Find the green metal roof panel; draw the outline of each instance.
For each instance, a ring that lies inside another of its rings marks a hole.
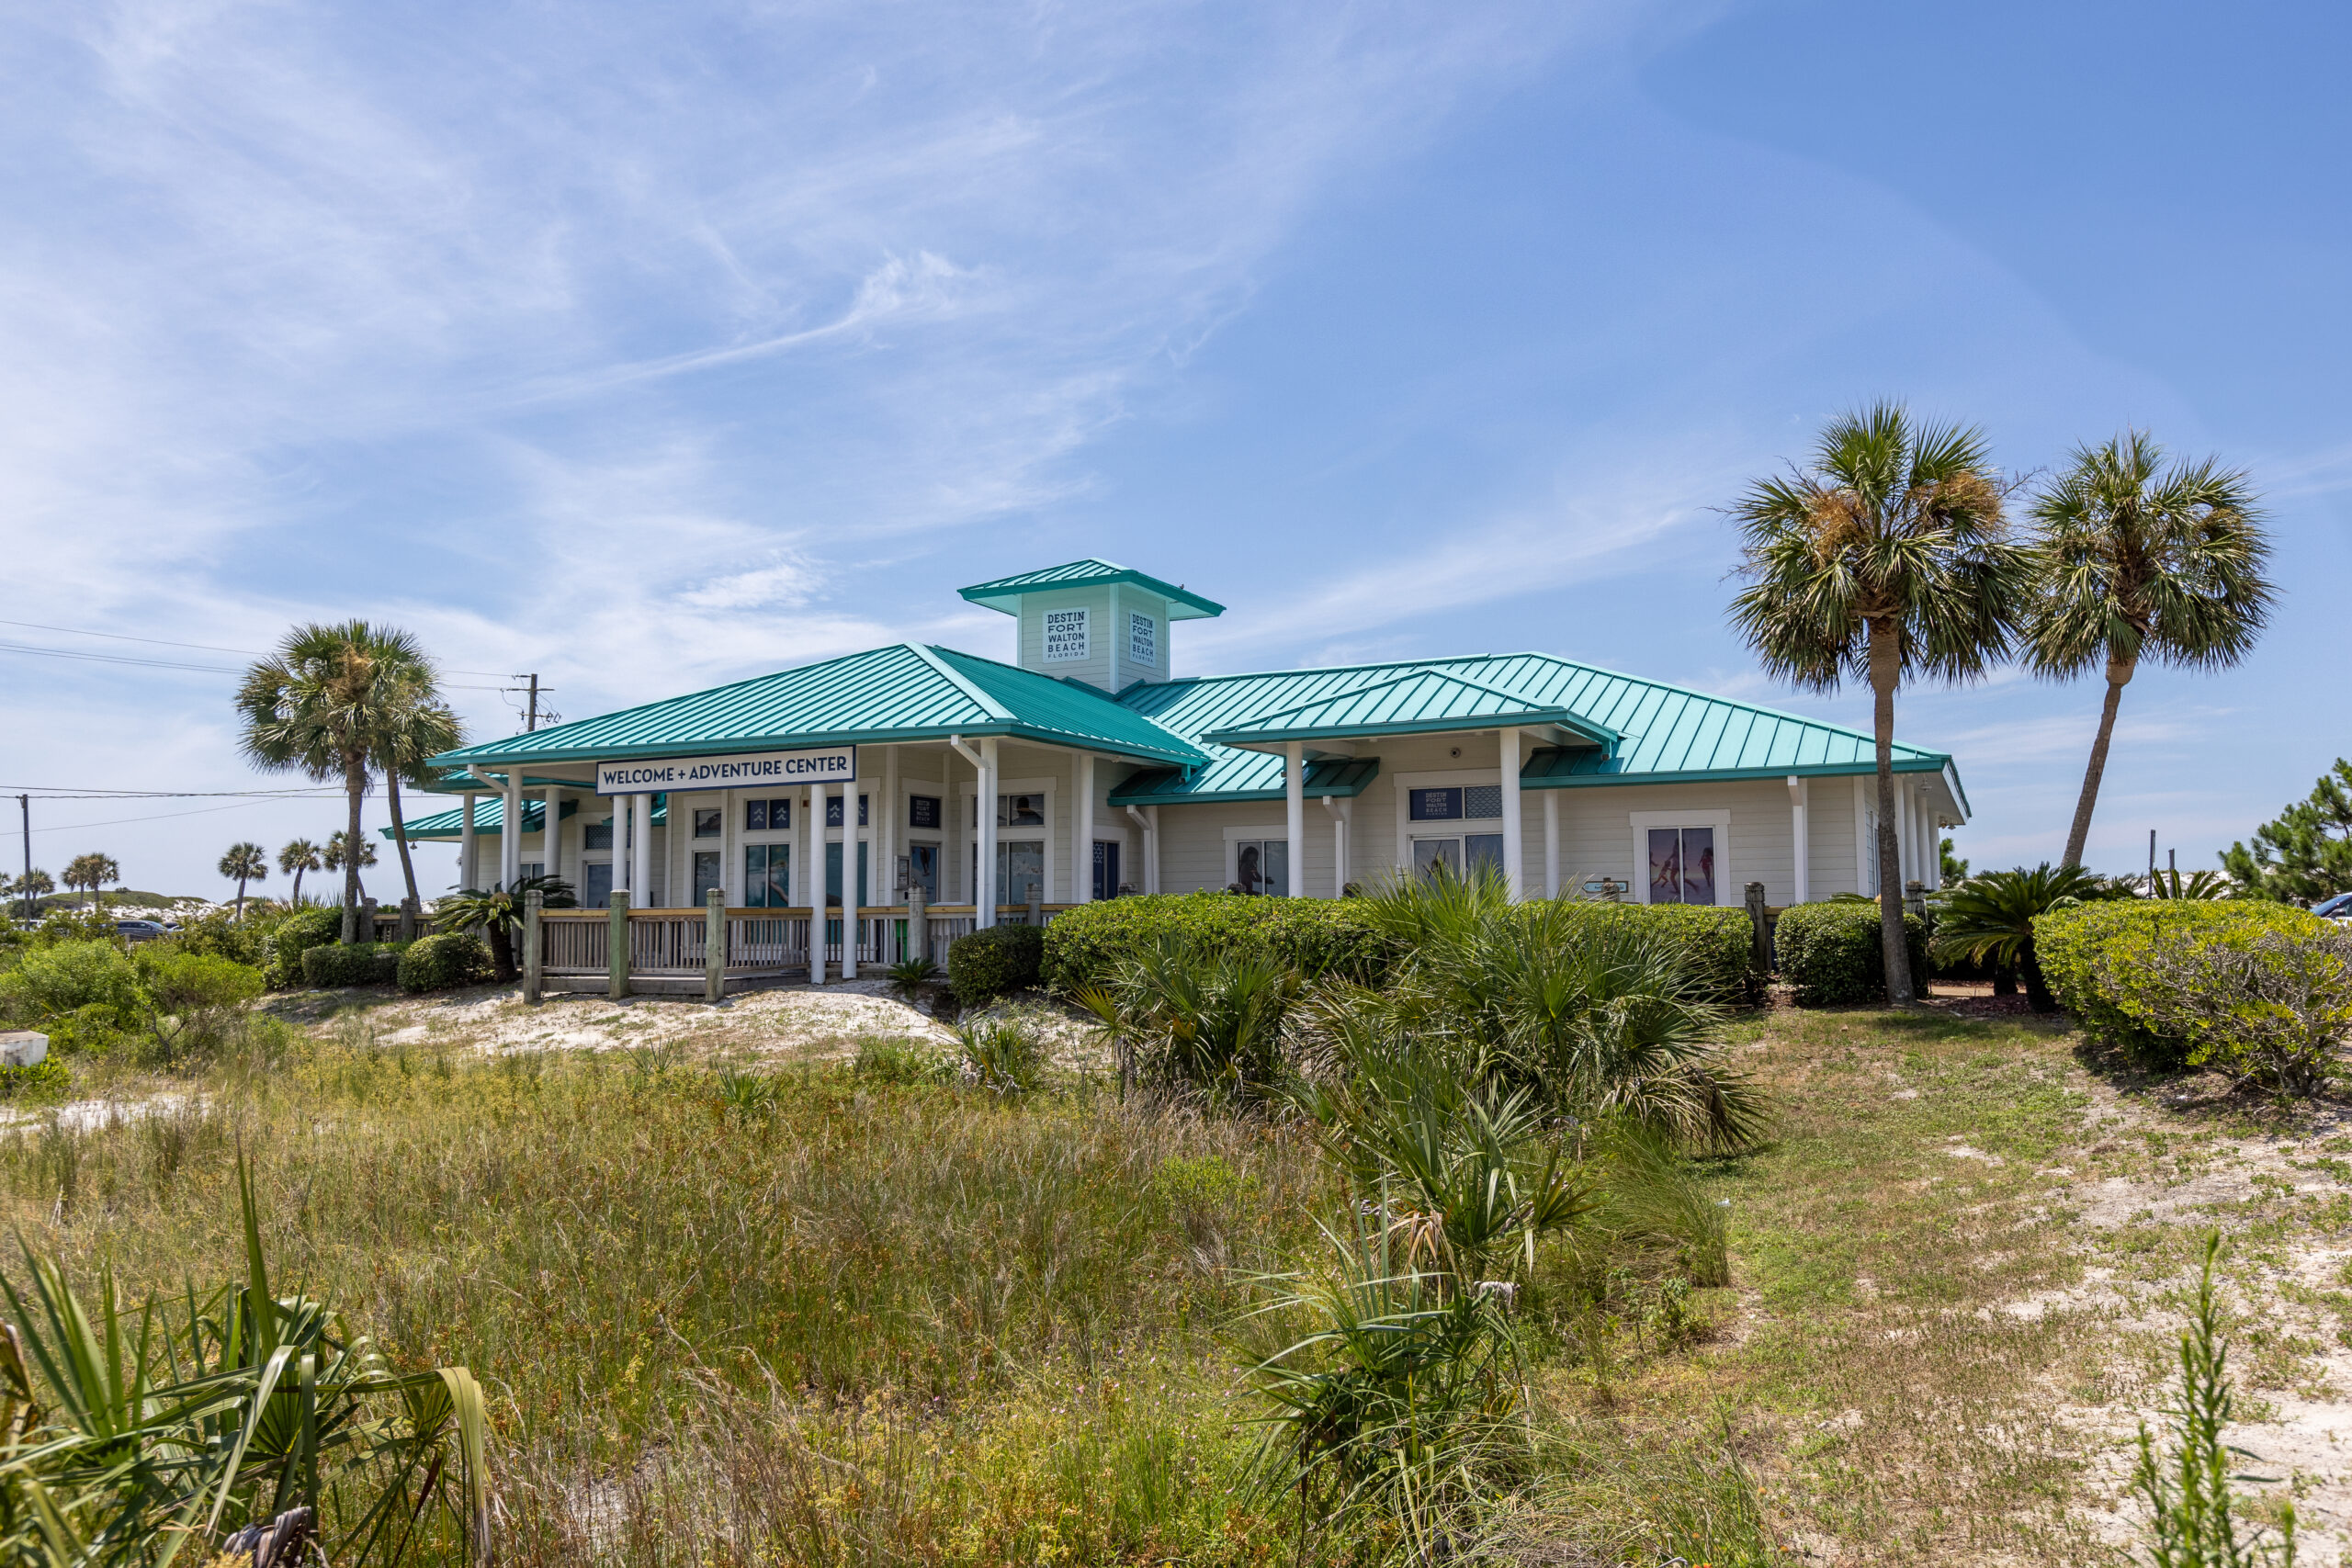
[[[437,768],[607,761],[630,757],[710,754],[763,749],[943,739],[949,734],[1023,736],[1058,744],[1084,744],[1148,761],[1197,763],[1200,751],[1096,690],[942,649],[900,644],[783,671],[689,695],[453,750],[432,760]]]
[[[1308,762],[1303,791],[1304,797],[1351,798],[1360,795],[1380,773],[1378,758],[1323,758]],[[1107,796],[1112,807],[1198,800],[1198,794],[1187,790],[1185,770],[1168,768],[1145,771],[1133,775]],[[1287,798],[1279,758],[1276,762],[1270,785],[1252,790],[1222,791],[1214,797],[1221,802]]]
[[[1120,701],[1201,746],[1212,761],[1181,787],[1153,792],[1156,801],[1263,798],[1282,793],[1282,758],[1225,746],[1208,738],[1324,700],[1396,682],[1417,672],[1439,671],[1509,695],[1534,709],[1557,709],[1572,715],[1579,728],[1619,736],[1613,755],[1601,749],[1563,750],[1573,762],[1540,778],[1523,770],[1522,780],[1539,787],[1804,773],[1863,773],[1874,769],[1872,739],[1866,733],[1541,654],[1512,654],[1206,678],[1131,688]],[[1894,766],[1908,773],[1939,771],[1951,761],[1946,754],[1896,743]]]
[[[1500,724],[1577,723],[1576,716],[1562,707],[1533,705],[1511,694],[1438,670],[1418,669],[1391,679],[1328,694],[1206,733],[1204,738],[1229,745],[1396,733],[1423,733]]]
[[[409,818],[404,824],[410,842],[430,840],[458,840],[461,838],[464,810],[462,805],[424,817]],[[476,834],[496,837],[503,831],[503,798],[494,795],[476,800],[474,815]],[[522,831],[526,835],[543,830],[545,811],[543,801],[526,798],[522,817]],[[582,803],[576,799],[563,800],[559,820],[569,820],[576,815]],[[656,795],[653,820],[657,826],[666,822],[666,795]],[[390,840],[395,836],[390,825],[379,829],[379,836]]]
[[[1015,615],[1023,593],[1124,583],[1141,587],[1169,601],[1170,619],[1213,618],[1223,614],[1222,605],[1147,574],[1098,559],[1088,558],[977,584],[958,591],[966,601]]]

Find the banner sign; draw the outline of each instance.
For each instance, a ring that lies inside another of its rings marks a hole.
[[[599,795],[854,782],[857,777],[855,747],[847,746],[811,750],[662,760],[656,758],[596,763],[596,792]]]

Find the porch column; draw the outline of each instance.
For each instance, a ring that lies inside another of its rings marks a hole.
[[[808,852],[803,862],[803,884],[810,911],[808,926],[809,977],[811,985],[824,985],[828,969],[826,884],[825,868],[827,788],[822,783],[810,784],[804,806],[801,839]]]
[[[1798,775],[1789,775],[1786,782],[1792,804],[1793,878],[1792,903],[1802,904],[1809,902],[1809,785],[1807,780]]]
[[[479,796],[477,793],[469,791],[463,794],[463,815],[459,838],[458,884],[461,888],[476,887],[478,845],[475,820]]]
[[[558,878],[560,874],[560,809],[562,792],[555,786],[548,786],[544,793],[543,844],[544,875]]]
[[[625,794],[611,797],[613,805],[611,823],[613,835],[610,860],[612,888],[616,893],[633,892],[630,873],[632,857],[629,849],[633,832],[634,797]]]
[[[633,836],[631,886],[636,907],[649,908],[654,907],[651,871],[651,839],[652,795],[639,792],[634,796],[636,818],[635,831]]]
[[[1352,801],[1328,795],[1322,797],[1323,804],[1333,824],[1334,870],[1333,898],[1344,897],[1351,861],[1350,831],[1351,824]]]
[[[1499,729],[1503,853],[1510,898],[1514,901],[1523,899],[1526,879],[1523,859],[1523,829],[1520,779],[1521,761],[1521,731],[1514,726]]]
[[[1304,861],[1305,857],[1304,786],[1305,760],[1303,741],[1285,742],[1285,821],[1288,894],[1293,897],[1305,897]]]
[[[843,953],[841,977],[845,980],[854,979],[857,974],[858,919],[860,901],[857,886],[857,852],[860,836],[857,807],[858,784],[847,781],[842,785],[843,800],[842,865]]]
[[[1558,899],[1561,888],[1559,825],[1559,789],[1547,789],[1543,792],[1544,813],[1544,876],[1545,897],[1550,899]]]
[[[894,744],[884,749],[884,784],[876,803],[875,830],[882,865],[876,874],[878,903],[888,907],[902,903],[896,879],[896,847],[902,830],[899,784],[899,748]]]
[[[976,802],[978,839],[975,878],[976,929],[986,929],[996,924],[1000,891],[996,886],[997,808],[999,762],[999,741],[994,736],[981,739]]]
[[[1906,783],[1898,776],[1894,792],[1895,821],[1899,870],[1897,894],[1901,894],[1916,875],[1917,848],[1915,840],[1911,792]]]
[[[1074,832],[1072,903],[1084,904],[1092,900],[1092,872],[1094,862],[1094,796],[1095,756],[1090,752],[1079,753],[1076,761],[1076,808],[1074,814]],[[1116,887],[1110,889],[1113,897],[1116,896]]]
[[[520,874],[522,823],[521,769],[514,768],[505,774],[502,796],[501,884],[510,891]]]
[[[1155,896],[1161,892],[1160,847],[1159,807],[1156,804],[1144,808],[1148,823],[1147,835],[1147,863],[1148,881],[1148,891]]]

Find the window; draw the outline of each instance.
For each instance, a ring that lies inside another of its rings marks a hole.
[[[1148,666],[1157,665],[1157,621],[1148,615],[1130,613],[1128,618],[1128,657],[1132,661]]]
[[[1468,834],[1462,837],[1414,837],[1413,843],[1415,874],[1424,876],[1432,875],[1441,865],[1453,876],[1475,874],[1482,866],[1500,874],[1504,868],[1501,834]]]
[[[843,826],[844,807],[842,799],[829,795],[826,803],[826,824],[829,828]],[[858,797],[858,826],[863,827],[868,826],[868,797],[862,794]]]
[[[1462,815],[1468,819],[1498,819],[1502,814],[1500,784],[1466,786],[1463,791],[1464,803]]]
[[[525,879],[546,875],[546,866],[544,862],[526,862],[519,863],[518,876]]]
[[[1033,897],[1044,901],[1044,844],[1042,840],[1001,840],[997,847],[996,898],[1001,905],[1020,905],[1027,903]],[[977,882],[978,847],[976,843],[971,850]]]
[[[836,842],[825,845],[826,885],[826,905],[836,909],[842,906],[842,845]],[[856,847],[856,879],[855,900],[862,908],[868,906],[867,870],[869,843],[861,840]]]
[[[1046,825],[1044,807],[1045,796],[1040,794],[1003,795],[999,796],[998,827],[1042,827]]]
[[[790,905],[790,884],[789,874],[791,845],[783,843],[745,846],[744,905],[754,908],[782,908]]]
[[[935,844],[918,843],[910,845],[907,858],[910,883],[923,888],[925,903],[938,902],[939,886],[940,848]]]
[[[1046,662],[1082,661],[1090,658],[1089,609],[1082,607],[1046,611],[1043,619],[1044,658]]]
[[[587,823],[583,828],[582,847],[583,852],[610,851],[614,846],[614,822],[610,817],[599,822]]]
[[[693,897],[695,908],[706,907],[709,892],[715,889],[724,892],[721,854],[719,851],[695,851],[693,855]]]
[[[1647,831],[1649,904],[1716,905],[1716,830],[1711,827],[1648,828]]]
[[[747,831],[775,831],[788,830],[791,826],[791,800],[787,797],[752,800],[745,802],[745,828]]]
[[[941,797],[923,795],[910,795],[909,800],[909,812],[908,826],[912,829],[936,830],[942,826]]]
[[[1408,819],[1416,821],[1459,820],[1464,815],[1464,790],[1459,787],[1441,788],[1418,788],[1410,791],[1408,798]]]
[[[1244,895],[1287,897],[1289,893],[1288,843],[1284,839],[1237,840],[1235,847],[1235,884]]]
[[[692,814],[692,833],[695,838],[714,838],[721,836],[723,829],[723,810],[719,808],[695,808]]]
[[[1091,897],[1098,901],[1114,898],[1120,895],[1120,863],[1122,845],[1118,842],[1098,840],[1092,846]]]

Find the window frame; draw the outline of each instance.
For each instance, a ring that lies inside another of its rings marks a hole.
[[[1715,908],[1737,908],[1743,899],[1726,896],[1743,886],[1734,877],[1731,841],[1732,813],[1727,809],[1693,808],[1629,813],[1633,853],[1630,863],[1632,888],[1635,902],[1645,906],[1651,903],[1647,835],[1651,829],[1712,829],[1715,835],[1714,884]]]

